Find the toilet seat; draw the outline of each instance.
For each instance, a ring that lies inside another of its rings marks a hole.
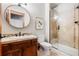
[[[40,42],[40,45],[46,50],[48,50],[52,48],[52,45],[50,43],[46,42]]]

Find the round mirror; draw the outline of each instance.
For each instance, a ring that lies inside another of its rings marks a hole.
[[[27,27],[30,21],[30,15],[28,11],[24,8],[20,6],[15,5],[11,5],[7,7],[4,12],[5,16],[6,21],[7,19],[8,24],[14,27],[18,28],[22,28]]]

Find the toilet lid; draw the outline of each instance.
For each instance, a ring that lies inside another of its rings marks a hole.
[[[51,47],[52,45],[50,43],[46,42],[41,42],[40,44],[43,46]]]

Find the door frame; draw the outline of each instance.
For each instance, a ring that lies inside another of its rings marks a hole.
[[[2,11],[1,13],[2,9],[1,4],[0,2],[0,35],[2,31]],[[1,55],[2,50],[1,47],[1,42],[0,43],[0,57]],[[1,37],[0,39],[1,40]]]

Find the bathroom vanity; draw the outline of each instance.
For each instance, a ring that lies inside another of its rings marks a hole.
[[[30,37],[24,36],[26,37],[17,37],[16,39],[16,37],[12,39],[12,37],[10,38],[3,38],[1,41],[1,45],[0,43],[1,46],[0,53],[1,51],[0,55],[3,56],[37,56],[37,38],[36,37],[32,37],[28,36]]]
[[[21,34],[21,31],[19,34],[15,33],[15,29],[14,32],[15,34],[12,33],[12,34],[8,36],[8,33],[6,37],[6,35],[2,35],[5,34],[3,30],[3,33],[2,32],[2,22],[3,24],[5,23],[1,21],[3,20],[2,17],[2,9],[5,9],[1,7],[3,6],[0,4],[0,56],[36,56],[37,54],[37,37],[33,35],[27,35],[24,33]],[[16,31],[18,32],[18,29],[23,29],[24,28],[28,26],[30,22],[31,17],[30,16],[29,12],[24,8],[19,6],[14,5],[10,5],[6,7],[4,13],[3,11],[4,15],[3,15],[6,22],[7,20],[8,25],[10,25],[12,27],[17,29]],[[9,29],[7,32],[6,30],[6,34],[8,32],[10,34],[9,30],[10,31]],[[6,25],[5,26],[6,28]],[[7,31],[7,28],[6,29]]]

